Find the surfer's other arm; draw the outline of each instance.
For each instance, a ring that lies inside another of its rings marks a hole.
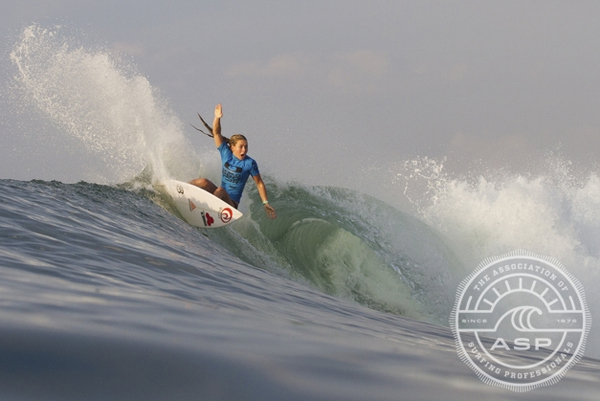
[[[266,187],[259,173],[255,176],[253,176],[254,181],[255,181],[259,194],[268,217],[271,219],[276,219],[276,214],[275,209],[269,204],[268,199]]]

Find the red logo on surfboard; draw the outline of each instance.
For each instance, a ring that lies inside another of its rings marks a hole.
[[[196,208],[196,206],[192,201],[188,199],[190,213],[191,212]]]
[[[202,212],[203,222],[204,220],[205,226],[206,226],[210,227],[214,222],[214,218],[207,212]]]
[[[224,208],[219,212],[219,216],[222,222],[224,223],[228,223],[232,219],[233,213],[231,209],[232,208]]]

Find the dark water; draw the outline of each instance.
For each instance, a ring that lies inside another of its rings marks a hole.
[[[56,182],[26,182],[2,180],[0,184],[0,393],[3,400],[239,400],[243,399],[292,400],[320,399],[327,400],[461,400],[479,397],[490,399],[598,399],[600,366],[596,360],[583,359],[556,385],[521,394],[483,384],[457,356],[449,328],[367,308],[354,301],[332,296],[313,285],[288,276],[284,267],[281,273],[248,264],[153,201],[162,202],[159,194],[84,183],[67,185]]]

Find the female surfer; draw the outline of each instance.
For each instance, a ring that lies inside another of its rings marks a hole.
[[[215,106],[213,126],[212,128],[200,117],[205,126],[211,131],[216,145],[221,155],[222,169],[221,186],[217,187],[214,183],[205,178],[198,178],[189,182],[211,193],[236,208],[238,207],[248,176],[252,176],[256,184],[259,194],[268,217],[272,219],[276,218],[276,214],[274,208],[269,204],[266,187],[260,175],[257,164],[253,159],[247,156],[248,146],[248,141],[243,135],[237,134],[229,138],[221,136],[221,127],[220,120],[223,116],[221,103]]]

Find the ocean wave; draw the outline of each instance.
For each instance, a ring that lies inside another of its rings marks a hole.
[[[273,221],[266,218],[255,189],[250,187],[247,196],[250,204],[246,218],[221,231],[208,231],[207,235],[235,253],[241,259],[260,267],[282,272],[293,278],[301,280],[328,294],[352,300],[375,309],[446,324],[454,294],[452,290],[460,269],[456,258],[431,229],[417,219],[367,195],[347,189],[328,187],[310,187],[295,183],[280,183],[267,176],[271,202],[278,212],[278,218]]]

